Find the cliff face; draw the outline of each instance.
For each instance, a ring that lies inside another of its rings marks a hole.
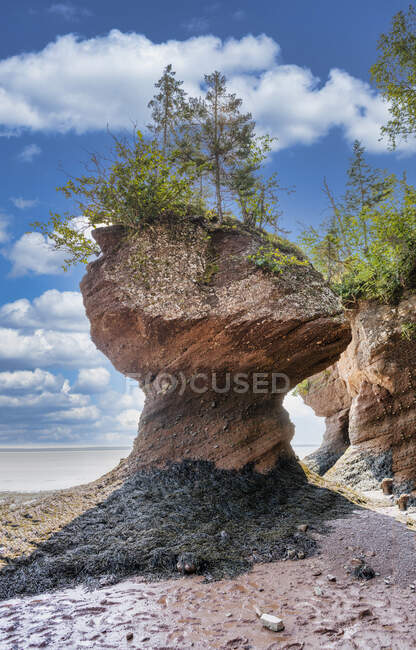
[[[342,456],[349,446],[349,412],[351,404],[351,397],[347,390],[345,382],[340,375],[337,364],[336,364],[307,380],[304,387],[299,390],[306,404],[312,407],[317,416],[325,417],[326,430],[320,448],[307,457],[307,464],[315,472],[322,475],[335,464],[338,459]]]
[[[331,470],[330,474],[354,484],[373,487],[385,476],[393,476],[396,484],[411,487],[416,479],[416,308],[416,295],[406,294],[397,307],[363,302],[350,315],[352,341],[336,365],[311,380],[311,390],[303,398],[320,415],[348,422],[345,443],[350,441],[351,446]],[[333,437],[330,422],[322,446],[311,460],[312,466],[325,452],[330,452],[341,437],[341,430]],[[322,463],[322,472],[329,468]]]
[[[184,458],[211,460],[220,468],[240,468],[251,461],[260,472],[274,466],[279,457],[293,455],[290,444],[294,429],[282,404],[285,393],[303,379],[335,362],[350,340],[350,330],[338,300],[311,266],[291,265],[278,276],[257,268],[248,258],[264,244],[260,236],[243,230],[210,228],[196,219],[178,226],[161,223],[142,230],[132,239],[126,239],[121,227],[101,228],[93,233],[104,254],[89,266],[81,288],[94,342],[120,372],[137,379],[146,392],[146,400],[139,424],[139,431],[129,463],[131,467],[161,466]]]

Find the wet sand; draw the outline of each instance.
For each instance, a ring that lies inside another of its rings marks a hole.
[[[208,582],[199,576],[149,582],[138,576],[91,591],[83,586],[0,602],[0,650],[25,650],[31,648],[47,648],[53,650],[91,648],[125,648],[161,650],[216,649],[345,649],[409,650],[416,647],[415,609],[416,605],[416,508],[400,514],[393,500],[378,491],[364,495],[356,501],[368,507],[355,509],[350,516],[331,519],[329,532],[320,533],[310,528],[306,534],[318,542],[319,554],[297,561],[288,560],[256,565],[250,572],[233,579]],[[113,490],[118,480],[112,475],[87,486],[49,495],[3,495],[6,503],[14,502],[17,509],[8,512],[20,522],[18,514],[25,503],[55,505],[56,512],[45,524],[45,535],[68,519],[70,506],[72,516],[99,501]],[[376,577],[368,581],[357,580],[351,572],[352,559],[363,556],[376,573]],[[255,609],[283,618],[285,629],[281,632],[273,632],[262,628]],[[311,476],[320,485],[335,488],[319,477]],[[14,542],[23,533],[17,527]]]
[[[14,599],[0,603],[0,647],[5,650],[33,648],[77,648],[194,649],[250,648],[257,649],[298,648],[385,649],[404,650],[416,648],[416,627],[414,621],[416,595],[411,586],[416,582],[415,533],[390,516],[369,510],[358,510],[352,518],[333,521],[331,533],[319,536],[321,555],[299,561],[286,561],[256,565],[252,571],[235,579],[206,583],[200,576],[150,583],[134,578],[90,592],[81,587],[33,597]],[[369,581],[362,582],[346,571],[353,557],[363,555],[379,575]],[[263,612],[275,614],[284,620],[285,628],[281,633],[263,629],[256,615],[255,607]],[[335,582],[327,580],[330,573],[336,578]]]

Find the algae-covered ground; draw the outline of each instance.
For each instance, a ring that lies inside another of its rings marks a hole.
[[[177,576],[183,558],[208,579],[216,579],[245,572],[255,563],[287,558],[300,559],[320,551],[310,532],[326,532],[331,519],[348,516],[357,506],[356,494],[344,490],[328,489],[324,480],[292,461],[284,462],[267,474],[258,474],[250,465],[240,472],[218,469],[209,462],[185,461],[163,470],[141,471],[123,480],[121,472],[111,473],[95,483],[23,502],[7,499],[0,503],[1,528],[0,549],[0,598],[9,598],[17,594],[32,594],[81,583],[97,586],[133,574],[151,579]],[[308,531],[297,530],[300,524],[308,524]]]

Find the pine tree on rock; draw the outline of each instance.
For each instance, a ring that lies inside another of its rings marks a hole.
[[[226,194],[231,192],[231,180],[233,172],[241,162],[247,159],[250,155],[254,138],[254,122],[250,113],[241,113],[242,100],[227,92],[225,76],[216,71],[204,77],[207,90],[204,99],[193,98],[189,101],[187,109],[187,118],[183,126],[179,145],[184,159],[190,162],[192,161],[200,172],[209,176],[213,184],[215,196],[215,207],[218,218],[221,223],[224,215],[224,202]]]
[[[148,104],[151,111],[153,123],[149,125],[149,129],[153,132],[158,140],[160,140],[163,153],[166,154],[170,149],[172,145],[172,137],[174,133],[183,112],[185,103],[185,92],[181,87],[184,83],[175,78],[176,73],[170,64],[165,67],[162,77],[155,83],[155,87],[159,90]]]

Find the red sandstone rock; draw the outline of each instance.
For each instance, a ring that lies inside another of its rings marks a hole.
[[[406,338],[406,325],[416,322],[416,294],[405,294],[398,306],[384,305],[365,301],[361,302],[358,308],[349,312],[352,331],[352,341],[335,366],[313,380],[312,390],[303,398],[318,414],[345,417],[345,409],[350,402],[349,414],[348,437],[352,445],[329,473],[334,478],[342,478],[358,485],[365,474],[367,482],[372,474],[374,481],[372,487],[377,487],[379,481],[390,474],[394,476],[395,484],[415,483],[416,473],[416,341]],[[329,404],[328,412],[323,413],[323,404]],[[331,432],[326,431],[325,440],[331,437]],[[338,381],[339,377],[342,381],[342,388]]]
[[[282,404],[285,392],[270,392],[271,372],[284,373],[291,386],[335,362],[350,340],[349,327],[338,300],[311,266],[288,266],[280,276],[259,269],[247,259],[264,243],[260,236],[241,229],[209,229],[202,221],[190,220],[180,226],[161,223],[142,230],[132,239],[126,240],[122,227],[99,228],[93,233],[104,254],[89,266],[81,288],[94,342],[120,372],[137,377],[141,386],[147,383],[146,403],[140,419],[138,436],[129,460],[130,467],[160,465],[185,458],[212,460],[221,468],[239,468],[252,461],[261,472],[270,469],[281,456],[293,456],[290,444],[294,429]],[[247,373],[253,387],[253,373],[266,373],[270,388],[260,393],[234,391],[237,373]],[[199,377],[193,387],[210,386],[205,392],[195,392],[190,383],[196,373],[204,373],[209,380]],[[230,372],[231,391],[217,392],[212,388],[214,372],[219,389],[225,386]],[[166,373],[180,380],[176,390],[169,390]]]

